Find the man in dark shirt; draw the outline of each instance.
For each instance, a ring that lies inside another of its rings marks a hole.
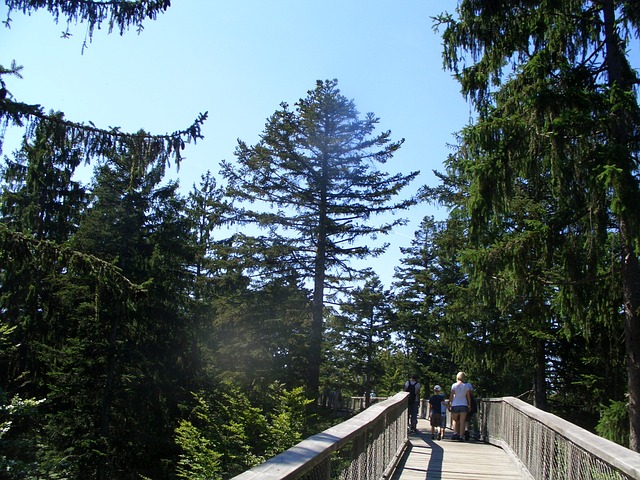
[[[409,429],[410,433],[417,433],[417,425],[418,413],[420,405],[420,391],[421,387],[417,375],[413,375],[405,384],[405,391],[409,392],[408,401],[408,407]]]

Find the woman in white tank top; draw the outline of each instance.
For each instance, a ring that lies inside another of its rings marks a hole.
[[[449,402],[449,407],[452,417],[454,434],[452,440],[464,441],[464,434],[466,418],[471,404],[471,385],[466,383],[466,374],[463,372],[459,372],[456,377],[456,383],[452,384]]]

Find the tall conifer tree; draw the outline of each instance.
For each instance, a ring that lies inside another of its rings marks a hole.
[[[386,163],[401,146],[402,141],[392,143],[389,131],[373,135],[378,119],[371,112],[361,119],[354,103],[340,93],[336,81],[318,81],[314,90],[309,91],[307,97],[298,101],[292,111],[285,102],[268,120],[259,143],[253,146],[240,141],[236,150],[237,163],[223,162],[223,174],[229,182],[229,193],[233,198],[258,206],[241,210],[242,221],[253,222],[270,230],[269,241],[281,249],[283,261],[313,282],[312,316],[310,342],[308,384],[310,394],[315,396],[318,390],[323,329],[323,315],[326,286],[337,286],[345,276],[358,275],[358,269],[349,265],[348,260],[379,256],[386,247],[376,247],[363,243],[363,239],[390,232],[394,226],[403,223],[402,218],[373,225],[371,218],[380,214],[406,209],[415,203],[413,198],[390,203],[419,173],[389,175],[373,166]]]
[[[356,387],[357,394],[363,394],[365,408],[369,406],[372,392],[378,390],[383,372],[382,353],[390,347],[391,342],[393,311],[391,304],[392,296],[390,290],[385,290],[378,276],[373,274],[365,282],[363,286],[352,289],[340,307],[340,311],[330,317],[331,343],[328,348],[332,350],[331,355],[340,359],[344,369],[344,386]]]
[[[185,201],[176,194],[177,184],[162,185],[164,167],[135,157],[143,153],[134,146],[124,144],[96,169],[93,192],[94,199],[73,240],[73,248],[114,263],[127,278],[144,286],[144,293],[137,298],[126,297],[110,289],[97,287],[94,317],[85,321],[91,325],[78,333],[79,341],[94,345],[91,357],[85,349],[76,359],[75,369],[93,379],[94,404],[86,406],[89,419],[87,433],[100,440],[84,455],[94,454],[93,464],[96,478],[133,477],[135,473],[155,477],[161,473],[160,458],[171,458],[173,448],[171,418],[176,414],[178,404],[188,399],[188,390],[194,387],[191,350],[193,346],[188,331],[192,288],[191,273],[185,268],[193,259],[192,246],[188,238],[189,227],[185,214]],[[76,443],[79,450],[92,441]],[[59,415],[74,414],[72,409]]]
[[[637,247],[640,236],[640,225],[636,212],[640,199],[638,175],[638,153],[640,149],[640,113],[637,94],[638,75],[630,63],[627,48],[629,40],[640,31],[638,1],[574,1],[568,2],[462,0],[457,9],[458,17],[442,14],[445,65],[455,72],[462,86],[462,92],[471,99],[478,112],[477,121],[463,133],[464,156],[474,163],[469,202],[473,232],[478,233],[487,223],[498,219],[513,207],[514,192],[544,180],[555,204],[554,217],[540,232],[548,232],[548,239],[568,239],[562,246],[546,241],[546,257],[556,255],[554,276],[545,280],[555,284],[561,297],[559,314],[566,315],[588,332],[588,321],[598,319],[584,312],[602,312],[616,298],[622,298],[621,304],[611,309],[608,316],[613,319],[620,308],[624,310],[631,434],[629,447],[640,451],[640,270]],[[621,288],[597,306],[576,287],[615,274]],[[618,261],[613,269],[608,269],[603,255],[617,254]],[[617,240],[615,251],[607,252],[609,232],[615,232]]]

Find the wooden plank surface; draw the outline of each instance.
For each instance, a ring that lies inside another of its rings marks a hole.
[[[452,433],[450,429],[446,431],[444,440],[431,440],[430,427],[427,420],[419,419],[418,426],[418,433],[410,435],[410,444],[391,480],[466,480],[474,479],[519,480],[524,478],[507,453],[498,447],[471,439],[467,442],[451,441]]]

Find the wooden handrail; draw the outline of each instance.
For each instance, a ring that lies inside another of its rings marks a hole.
[[[478,401],[479,411],[479,436],[483,440],[501,447],[533,478],[549,478],[550,471],[562,468],[582,470],[586,461],[591,464],[590,468],[595,471],[600,468],[613,478],[625,478],[621,474],[630,478],[640,478],[640,454],[594,434],[555,415],[541,410],[515,397],[482,399]]]
[[[385,435],[400,437],[396,439],[387,439],[384,445],[392,445],[394,450],[389,452],[376,478],[383,477],[389,470],[389,464],[400,459],[408,441],[407,424],[406,392],[400,392],[394,396],[382,402],[377,403],[350,419],[304,440],[288,450],[253,468],[235,477],[234,480],[278,480],[295,479],[324,463],[323,471],[329,479],[331,454],[346,446],[355,449],[350,443],[357,444],[361,450],[366,448],[368,433],[375,431]]]

